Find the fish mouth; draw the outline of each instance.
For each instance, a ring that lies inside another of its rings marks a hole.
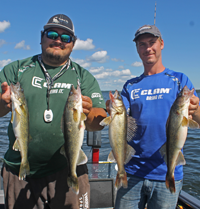
[[[77,95],[81,94],[81,90],[79,85],[77,85],[77,89],[75,88],[73,84],[71,85],[70,94],[79,94]]]
[[[119,95],[119,92],[116,90],[115,89],[114,98],[117,99]]]
[[[19,92],[23,92],[23,90],[20,86],[20,83],[18,82],[15,84],[12,83],[10,84],[11,94],[19,95]]]
[[[191,90],[186,86],[185,85],[179,95],[180,96],[184,97],[183,98],[184,103],[185,102],[189,102],[190,99],[194,93],[194,89]]]
[[[114,102],[115,99],[120,99],[120,95],[118,91],[116,89],[114,94],[113,95],[111,91],[109,92],[109,96],[111,101]]]

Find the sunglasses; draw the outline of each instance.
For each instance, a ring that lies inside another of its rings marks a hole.
[[[54,40],[55,40],[59,37],[60,37],[62,42],[69,43],[72,41],[74,42],[75,40],[75,38],[70,36],[71,35],[64,34],[60,34],[54,31],[45,31],[44,34],[45,34],[47,38]]]

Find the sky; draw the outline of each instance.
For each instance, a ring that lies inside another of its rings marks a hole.
[[[58,1],[48,0],[36,0],[32,1],[22,0],[8,0],[6,1],[1,1],[0,24],[0,71],[6,65],[11,62],[32,56],[41,53],[40,36],[43,27],[54,14],[64,14],[71,18],[75,28],[75,34],[78,38],[70,57],[72,61],[76,62],[93,74],[97,80],[102,91],[107,91],[122,90],[124,83],[129,79],[141,75],[144,69],[141,60],[137,53],[135,44],[133,41],[134,35],[137,29],[145,24],[156,25],[159,29],[162,35],[164,42],[164,48],[162,52],[162,57],[163,65],[172,70],[185,73],[190,79],[196,89],[200,89],[200,61],[199,63],[200,55],[199,50],[200,45],[198,41],[200,36],[200,0],[104,0],[62,0]],[[155,16],[155,2],[156,4],[156,19]]]

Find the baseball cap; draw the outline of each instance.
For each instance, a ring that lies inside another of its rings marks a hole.
[[[141,27],[136,31],[135,35],[135,39],[134,37],[133,41],[137,41],[135,40],[141,35],[147,33],[151,34],[158,37],[161,37],[161,34],[158,28],[154,25],[145,25]]]
[[[75,31],[74,26],[70,18],[67,16],[63,14],[59,14],[52,16],[49,20],[45,26],[44,24],[44,30],[45,30],[52,27],[56,27],[61,28],[66,30],[72,34],[74,36]]]

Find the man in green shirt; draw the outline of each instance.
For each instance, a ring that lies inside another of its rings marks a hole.
[[[12,149],[15,139],[11,122],[8,127],[9,147],[4,157],[3,176],[4,184],[5,202],[6,208],[25,209],[33,208],[35,209],[44,208],[47,204],[51,209],[78,208],[89,208],[90,191],[86,165],[77,166],[77,172],[79,184],[79,194],[77,195],[67,186],[67,179],[68,171],[66,158],[60,153],[60,149],[64,143],[64,137],[61,128],[61,120],[66,102],[70,91],[71,85],[75,86],[80,85],[82,96],[82,101],[83,111],[87,117],[85,123],[87,131],[96,131],[104,128],[98,124],[102,119],[106,117],[105,104],[98,84],[95,78],[86,70],[76,63],[71,61],[69,57],[73,49],[76,38],[73,24],[70,18],[62,14],[58,14],[50,18],[41,34],[41,41],[42,53],[25,59],[13,62],[4,67],[0,73],[0,117],[6,115],[11,109],[10,84],[19,82],[24,91],[29,111],[29,131],[32,139],[28,148],[28,159],[30,166],[30,173],[25,180],[19,180],[18,174],[21,161],[20,153]],[[50,120],[45,114],[50,108],[52,116]]]

